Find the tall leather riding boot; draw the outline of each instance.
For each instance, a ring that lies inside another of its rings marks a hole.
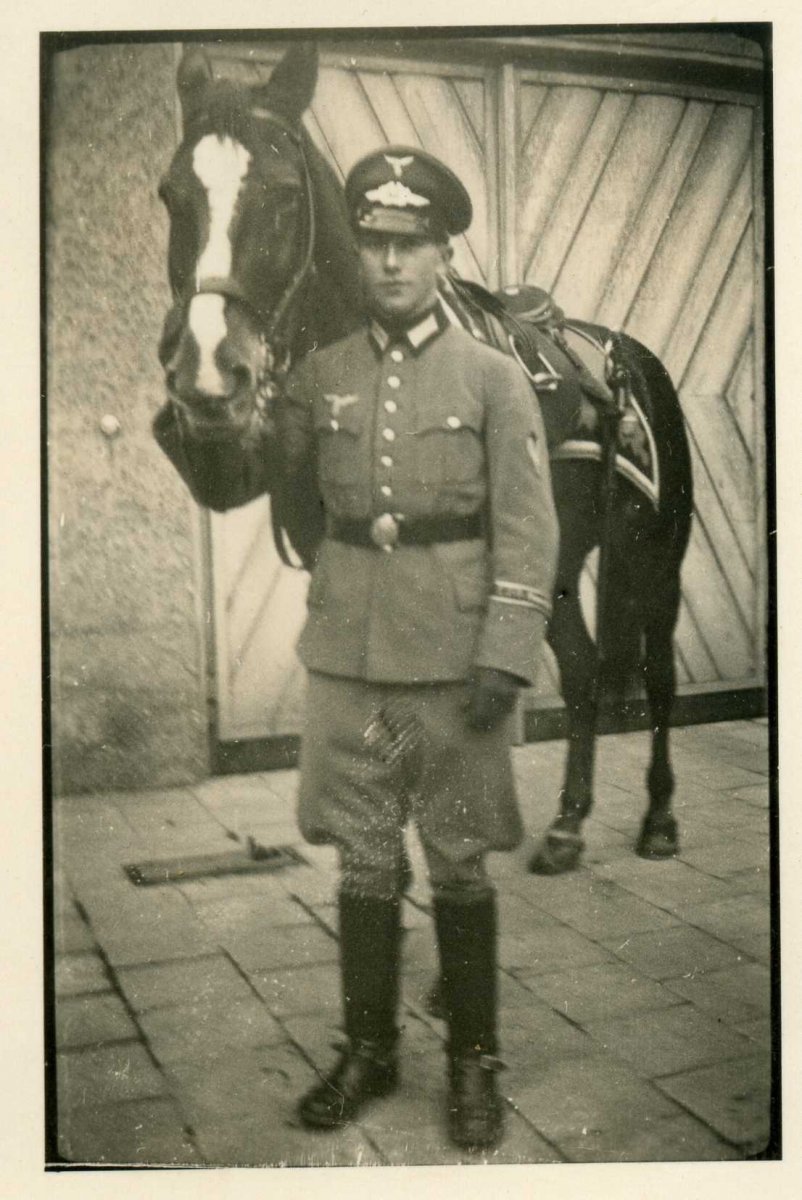
[[[354,1119],[362,1105],[371,1098],[388,1094],[397,1084],[396,1058],[400,924],[400,900],[364,897],[341,891],[339,895],[340,957],[344,1024],[347,1041],[340,1049],[340,1058],[333,1069],[300,1100],[298,1112],[304,1124],[312,1128],[329,1129],[343,1125]]]
[[[441,963],[442,994],[449,1028],[449,1131],[451,1139],[462,1148],[479,1149],[492,1147],[500,1141],[503,1130],[503,1106],[497,1091],[495,1076],[502,1065],[496,1057],[497,1046],[496,1023],[497,1006],[496,911],[495,894],[490,892],[463,901],[434,895],[435,923]]]

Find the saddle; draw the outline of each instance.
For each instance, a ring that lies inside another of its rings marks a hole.
[[[537,394],[551,460],[601,460],[601,421],[605,414],[616,410],[616,400],[606,380],[608,330],[567,317],[548,292],[534,285],[509,286],[494,293],[472,282],[451,275],[445,285],[446,304],[450,290],[472,333],[514,357]],[[616,469],[650,499],[656,509],[659,504],[659,466],[646,397],[636,398],[628,380],[618,427]]]

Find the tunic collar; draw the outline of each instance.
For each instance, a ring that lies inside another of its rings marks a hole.
[[[400,334],[391,334],[374,317],[370,320],[368,328],[369,335],[377,349],[383,354],[391,343],[404,344],[414,353],[418,353],[430,342],[448,328],[450,322],[439,300],[435,306],[422,320]]]

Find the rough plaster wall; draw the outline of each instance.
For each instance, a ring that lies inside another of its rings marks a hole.
[[[158,180],[175,146],[173,46],[92,46],[55,54],[50,90],[53,102],[47,169],[48,391],[51,646],[54,786],[58,792],[145,787],[188,781],[208,771],[208,741],[199,596],[198,515],[186,490],[151,438],[150,423],[164,392],[155,350],[166,305],[166,221],[156,196]],[[103,436],[99,423],[105,413],[118,417],[122,430],[113,441]]]

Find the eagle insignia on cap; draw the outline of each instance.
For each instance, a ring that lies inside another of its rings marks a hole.
[[[405,208],[410,206],[415,207],[424,207],[429,206],[430,202],[428,198],[418,195],[398,180],[394,179],[383,184],[379,187],[366,192],[364,197],[373,203],[388,207],[394,207]]]
[[[402,157],[397,157],[385,154],[383,156],[385,160],[392,167],[394,175],[396,179],[401,179],[404,167],[411,165],[414,161],[414,156],[410,155]]]

